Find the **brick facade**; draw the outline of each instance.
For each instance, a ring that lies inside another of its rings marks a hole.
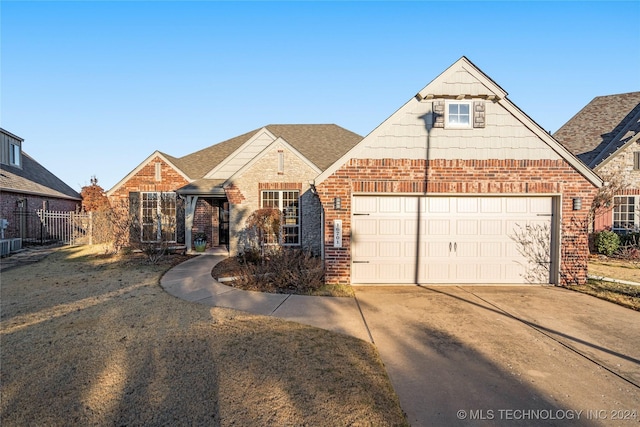
[[[169,164],[163,160],[160,156],[155,156],[142,165],[137,171],[111,193],[109,195],[109,199],[112,206],[118,206],[128,208],[129,204],[129,197],[130,193],[143,192],[173,192],[184,185],[189,184],[187,180]],[[177,207],[181,212],[178,213],[178,218],[184,218],[184,207],[183,203],[178,203]],[[178,243],[184,243],[184,236],[178,233]],[[160,172],[157,176],[156,164],[159,164]]]
[[[563,160],[431,160],[389,159],[351,159],[318,186],[317,190],[325,212],[325,257],[326,279],[328,283],[350,283],[350,243],[351,201],[354,194],[438,194],[461,195],[502,194],[508,195],[547,194],[561,196],[561,263],[560,268],[561,284],[586,282],[586,264],[588,252],[588,239],[586,229],[589,205],[596,190],[583,176]],[[333,248],[333,222],[336,218],[342,220],[343,248]],[[582,210],[573,211],[572,198],[582,198]],[[333,201],[336,196],[342,199],[342,208],[335,211]]]

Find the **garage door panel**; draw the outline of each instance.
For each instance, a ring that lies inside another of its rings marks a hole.
[[[450,229],[451,225],[449,219],[440,219],[438,220],[427,220],[428,228],[428,234],[432,236],[445,235],[449,236],[451,233]]]
[[[469,198],[459,198],[455,199],[456,205],[456,213],[478,213],[478,198]]]
[[[353,231],[358,235],[363,235],[376,236],[378,228],[377,224],[377,220],[373,219],[359,219],[354,225]]]
[[[474,236],[478,235],[479,227],[478,220],[469,219],[467,220],[456,220],[456,227],[457,235],[469,235]]]
[[[478,244],[475,242],[454,242],[455,250],[455,258],[477,258],[480,256],[478,248]]]
[[[352,258],[354,262],[352,272],[352,283],[416,283],[416,273],[420,283],[549,283],[548,255],[542,275],[538,265],[532,265],[521,253],[517,237],[535,230],[544,234],[549,238],[552,230],[552,197],[488,196],[431,197],[405,196],[354,196],[353,206],[366,215],[352,215]],[[530,279],[536,275],[543,278]]]
[[[427,249],[426,256],[430,258],[449,258],[451,254],[450,248],[452,244],[451,242],[427,242]]]
[[[380,257],[387,258],[392,257],[397,259],[403,256],[402,249],[402,244],[399,242],[384,242],[379,245],[378,253]]]
[[[427,198],[428,213],[451,213],[450,203],[451,203],[449,198]]]
[[[418,232],[418,224],[420,224],[420,235],[427,235],[427,221],[423,220],[419,221],[410,219],[404,221],[404,235],[409,236],[416,236]]]
[[[401,213],[401,206],[403,205],[403,201],[401,198],[393,197],[389,197],[385,198],[379,198],[379,213]]]
[[[402,227],[402,221],[399,219],[381,219],[378,223],[378,233],[381,235],[393,235],[397,236],[400,235]]]

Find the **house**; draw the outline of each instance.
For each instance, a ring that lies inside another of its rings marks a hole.
[[[39,220],[33,222],[29,220],[34,217],[37,210],[44,209],[55,211],[75,211],[80,208],[82,199],[79,193],[75,191],[34,159],[23,151],[23,139],[3,129],[0,129],[0,218],[9,222],[3,232],[3,238],[15,238],[26,239],[33,238],[39,230]]]
[[[190,252],[195,232],[205,232],[209,246],[226,246],[231,254],[237,253],[245,244],[245,223],[250,214],[261,208],[277,208],[284,213],[281,233],[282,245],[303,248],[318,254],[321,250],[322,214],[318,199],[312,192],[311,184],[316,177],[363,138],[359,135],[333,124],[306,124],[302,125],[268,125],[179,158],[156,151],[106,193],[112,204],[126,205],[140,227],[139,235],[132,238],[145,242],[162,240],[184,244]]]
[[[375,284],[532,283],[567,284],[585,282],[587,273],[588,239],[585,225],[591,200],[602,183],[597,175],[509,100],[505,91],[466,58],[462,57],[432,81],[332,165],[315,178],[314,187],[323,207],[325,276],[327,283]]]
[[[607,197],[612,197],[611,203],[604,202],[595,212],[593,227],[594,231],[609,229],[621,233],[640,230],[640,92],[628,93],[596,97],[557,131],[553,136],[602,178],[611,190],[611,194],[605,193]]]

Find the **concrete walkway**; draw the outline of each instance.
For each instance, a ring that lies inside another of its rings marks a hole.
[[[220,283],[211,276],[211,271],[215,264],[223,260],[227,255],[204,254],[193,258],[172,268],[161,278],[161,286],[170,294],[185,300],[211,306],[235,309],[251,313],[276,317],[352,336],[372,343],[372,340],[356,299],[352,298],[306,296],[282,294],[273,294],[240,290]]]

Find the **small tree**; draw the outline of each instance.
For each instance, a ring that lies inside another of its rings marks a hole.
[[[82,197],[82,209],[87,212],[106,210],[110,207],[109,201],[102,187],[98,185],[98,180],[94,175],[91,179],[91,186],[83,186],[80,193]]]

